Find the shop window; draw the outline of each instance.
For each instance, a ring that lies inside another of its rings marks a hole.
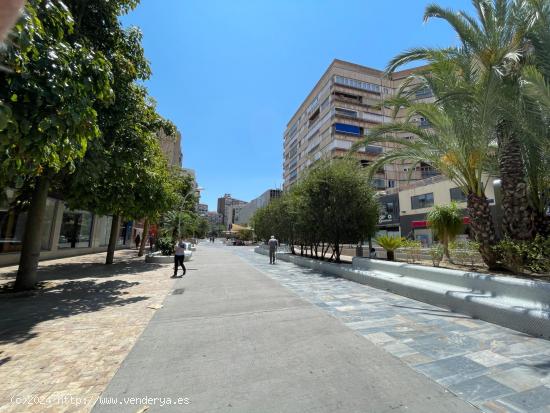
[[[111,228],[112,222],[112,216],[104,216],[99,219],[97,227],[97,232],[98,246],[103,247],[108,246]]]
[[[59,242],[59,248],[83,248],[90,247],[92,223],[92,215],[90,212],[77,210],[73,211],[69,210],[65,210],[63,216],[60,233]]]
[[[27,213],[9,208],[9,203],[13,198],[13,191],[5,203],[0,204],[0,253],[20,252],[22,245],[23,236],[27,219]],[[44,250],[50,249],[51,234],[54,217],[56,200],[48,198],[43,222],[41,240],[41,248]]]

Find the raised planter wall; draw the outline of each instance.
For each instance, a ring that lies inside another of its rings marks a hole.
[[[352,264],[337,264],[286,253],[277,253],[278,259],[292,263],[346,279],[451,310],[539,337],[550,338],[550,283],[519,278],[462,271],[355,257]],[[268,250],[263,245],[254,250],[261,254],[268,255]]]

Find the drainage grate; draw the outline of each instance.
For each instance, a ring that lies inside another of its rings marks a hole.
[[[173,290],[172,295],[180,295],[184,293],[185,289],[184,288],[181,288]]]

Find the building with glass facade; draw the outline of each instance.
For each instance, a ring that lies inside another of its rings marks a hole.
[[[109,240],[112,218],[111,216],[99,216],[84,210],[69,210],[61,200],[48,197],[42,230],[41,241],[42,248],[40,259],[50,259],[106,251]],[[0,265],[11,265],[19,263],[19,253],[22,247],[22,240],[27,217],[27,213],[10,207],[10,202],[14,196],[14,191],[9,188],[6,192],[7,198],[0,202]],[[132,222],[124,222],[120,227],[117,245],[122,248],[130,247],[132,240]]]

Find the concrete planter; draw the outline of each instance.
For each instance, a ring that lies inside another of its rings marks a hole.
[[[162,253],[158,252],[154,252],[156,253],[145,255],[145,262],[148,263],[172,264],[174,263],[174,256],[165,256],[160,254]],[[193,255],[186,255],[184,261],[185,262],[187,262],[191,260],[192,256]]]
[[[492,275],[394,262],[355,257],[352,265],[330,263],[293,255],[277,253],[279,259],[363,284],[451,310],[539,337],[550,338],[550,283],[497,275]],[[257,248],[256,253],[267,254],[265,249]]]

